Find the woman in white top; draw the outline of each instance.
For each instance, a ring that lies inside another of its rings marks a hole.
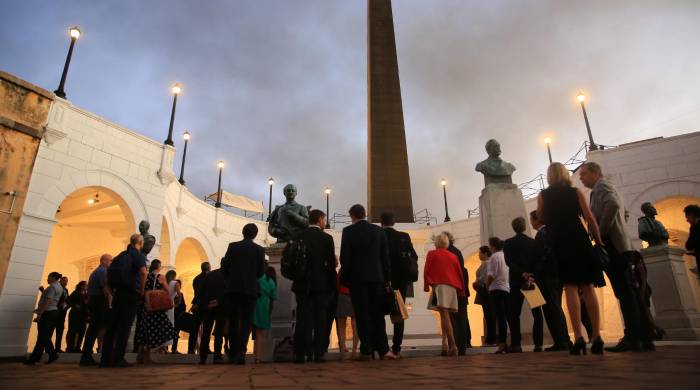
[[[478,255],[481,263],[476,272],[476,279],[471,286],[476,292],[475,304],[481,305],[483,313],[485,325],[485,329],[484,346],[496,346],[496,319],[494,310],[490,300],[487,286],[488,268],[489,260],[492,253],[488,246],[483,246],[479,248]]]
[[[174,303],[175,298],[178,294],[178,284],[175,279],[177,275],[175,270],[170,270],[166,272],[165,277],[169,294],[171,299]],[[175,304],[172,309],[167,310],[167,316],[174,328],[175,324],[174,310]],[[163,346],[166,353],[167,351],[167,347],[172,345],[180,338],[176,336],[175,339],[167,341]]]
[[[507,333],[507,327],[506,306],[508,295],[510,291],[509,284],[509,269],[506,264],[503,252],[503,241],[496,237],[489,238],[489,244],[492,254],[488,261],[487,270],[487,285],[493,308],[496,314],[498,331],[497,341],[498,345],[498,349],[495,353],[505,353],[506,349]]]

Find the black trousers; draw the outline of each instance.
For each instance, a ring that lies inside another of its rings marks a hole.
[[[57,351],[61,351],[61,347],[64,333],[67,309],[63,310],[59,309],[58,311],[58,315],[56,319],[55,332],[55,341],[54,346]]]
[[[294,334],[294,353],[297,358],[309,356],[320,357],[324,355],[330,334],[329,334],[327,325],[328,317],[328,307],[332,297],[331,292],[312,292],[308,294],[295,294],[297,306],[296,309],[296,322]]]
[[[131,329],[138,309],[142,300],[142,296],[133,289],[125,288],[115,290],[112,302],[112,308],[105,334],[102,349],[101,364],[107,366],[116,364],[123,361]]]
[[[69,317],[68,326],[68,330],[66,336],[66,345],[67,343],[66,352],[80,352],[83,340],[86,330],[86,326],[85,317],[84,313],[75,313],[77,314],[70,313],[68,317]]]
[[[454,333],[457,346],[460,353],[465,353],[468,346],[471,346],[471,334],[467,310],[467,296],[458,296],[458,311],[450,313],[450,317]]]
[[[195,354],[197,338],[199,331],[199,329],[203,322],[203,317],[204,315],[202,310],[198,310],[193,313],[195,322],[193,325],[193,332],[190,332],[188,338],[188,347],[187,354]],[[201,343],[200,345],[200,354],[201,352]]]
[[[522,293],[519,289],[511,287],[511,291],[509,295],[508,304],[508,323],[511,333],[511,345],[516,347],[521,346],[520,316],[522,307],[524,301],[524,297]],[[542,347],[543,343],[543,325],[544,327],[543,315],[541,307],[536,308],[531,310],[534,320],[532,332],[534,345],[537,347]]]
[[[328,336],[327,341],[325,347],[325,352],[327,352],[330,345],[331,338],[331,334],[336,315],[338,299],[338,291],[334,290],[331,294],[331,298],[328,305],[327,310],[327,320],[326,325],[327,327],[326,332]],[[337,280],[337,278],[333,280]]]
[[[623,255],[616,250],[612,243],[604,239],[605,244],[610,258],[610,265],[607,271],[607,275],[611,283],[615,295],[619,301],[625,327],[624,333],[626,338],[633,342],[653,340],[653,332],[648,321],[642,314],[644,311],[643,304],[643,300],[636,285],[630,262]]]
[[[50,357],[56,355],[56,350],[52,342],[52,335],[56,327],[56,324],[60,316],[58,310],[54,310],[50,311],[45,311],[40,318],[37,325],[38,328],[37,339],[34,349],[30,356],[30,360],[39,361],[42,356],[44,351],[46,351]]]
[[[405,321],[398,322],[400,323],[393,324],[392,351],[395,353],[400,353],[403,339],[405,326],[404,327]],[[402,298],[405,304],[406,295],[408,291],[409,283],[393,285],[393,289],[400,291]]]
[[[84,344],[82,350],[82,355],[84,359],[91,357],[93,352],[93,347],[101,329],[105,328],[107,322],[108,304],[107,299],[103,296],[89,296],[88,301],[88,309],[90,314],[90,318],[87,330],[85,336]]]
[[[485,344],[495,344],[497,336],[496,329],[496,314],[494,310],[494,306],[491,300],[490,294],[484,289],[480,294],[485,294],[485,298],[481,304],[483,313],[484,323],[484,340]]]
[[[500,290],[493,290],[489,292],[490,299],[495,315],[498,332],[497,333],[497,342],[504,344],[507,342],[507,336],[508,326],[507,317],[508,292]]]
[[[355,313],[355,317],[360,343],[360,352],[365,355],[370,355],[375,351],[382,355],[386,354],[389,350],[385,324],[385,315],[383,312],[381,302],[384,300],[385,288],[383,283],[353,283],[350,289],[351,299]]]
[[[546,302],[542,309],[547,326],[555,344],[564,346],[569,344],[570,340],[567,329],[566,318],[562,309],[562,297],[563,289],[556,280],[550,277],[542,276],[537,278],[538,286]]]
[[[250,336],[252,320],[256,299],[257,298],[238,293],[232,293],[227,295],[229,310],[229,339],[230,345],[229,358],[239,360],[245,358],[248,340]]]
[[[213,352],[216,357],[221,357],[223,343],[224,329],[226,322],[226,314],[221,310],[202,310],[199,313],[203,326],[202,339],[201,337],[199,352],[201,361],[205,362],[210,352],[210,341],[212,330],[214,334],[214,348]],[[197,334],[194,333],[189,336],[196,340]]]

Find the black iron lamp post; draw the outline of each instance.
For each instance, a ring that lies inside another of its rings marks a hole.
[[[325,229],[329,229],[331,228],[330,223],[329,201],[331,191],[330,187],[326,187],[324,191],[326,196],[326,222]]]
[[[549,137],[545,137],[544,142],[545,143],[548,155],[549,162],[551,165],[553,161],[552,158],[550,146],[551,142],[551,138]]]
[[[180,176],[179,178],[179,182],[181,185],[185,185],[184,174],[184,172],[186,157],[188,142],[190,139],[190,133],[186,131],[185,131],[183,135],[184,142],[184,146],[182,159]]]
[[[583,93],[578,93],[577,98],[580,103],[582,110],[588,135],[590,145],[589,146],[589,151],[598,150],[598,146],[594,142],[586,111],[584,102],[586,97]]]
[[[168,135],[167,139],[164,142],[164,144],[172,146],[174,145],[172,138],[173,129],[176,109],[177,99],[178,96],[181,91],[181,86],[176,83],[172,88],[173,98],[173,102],[170,120]]]
[[[221,208],[222,205],[221,200],[222,194],[221,185],[222,177],[222,173],[224,166],[225,165],[223,159],[218,162],[219,173],[218,180],[218,185],[217,196],[215,206],[217,208]]]
[[[445,211],[445,217],[444,222],[450,222],[451,220],[449,216],[446,192],[446,188],[447,182],[444,178],[441,180],[441,184],[443,188],[444,203]]]
[[[271,214],[272,210],[271,211],[272,205],[272,193],[273,187],[275,183],[274,178],[270,177],[268,180],[269,189],[269,193],[268,212],[268,219]]]
[[[80,36],[81,32],[78,27],[74,26],[69,29],[71,40],[68,52],[64,66],[62,75],[58,89],[53,92],[59,97],[65,99],[66,95],[64,89],[68,71],[70,64],[75,43]]]

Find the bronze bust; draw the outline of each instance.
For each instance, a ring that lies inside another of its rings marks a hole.
[[[512,184],[512,174],[516,169],[514,165],[505,161],[500,158],[501,152],[500,144],[495,139],[491,139],[486,143],[485,148],[489,157],[477,164],[475,170],[482,173],[484,175],[485,185],[496,183],[507,183]]]
[[[309,225],[309,213],[307,208],[294,200],[297,195],[297,189],[294,185],[290,184],[284,187],[283,192],[286,199],[286,203],[282,205],[277,205],[268,218],[268,233],[277,239],[277,243],[285,243]]]
[[[150,224],[147,220],[142,220],[139,224],[139,231],[142,236],[144,240],[144,244],[141,252],[147,256],[153,248],[156,242],[156,238],[148,232],[150,228]]]
[[[668,245],[669,235],[663,224],[655,219],[657,211],[651,203],[646,202],[641,205],[641,210],[644,214],[644,216],[638,219],[638,230],[639,238],[647,242],[650,247],[664,245]]]

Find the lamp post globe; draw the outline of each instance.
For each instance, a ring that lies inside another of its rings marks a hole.
[[[598,146],[594,142],[587,114],[585,107],[584,101],[586,100],[586,96],[581,92],[578,92],[577,99],[580,103],[586,127],[589,140],[589,151],[598,150]]]
[[[268,180],[269,189],[269,193],[268,212],[268,219],[271,214],[272,200],[272,190],[275,183],[275,181],[273,177],[270,177]]]
[[[179,180],[178,180],[181,185],[185,185],[184,174],[184,170],[185,166],[186,158],[188,143],[191,137],[189,132],[185,131],[183,135],[184,144],[182,160],[181,165],[181,170]]]
[[[81,35],[81,30],[76,26],[74,26],[69,29],[70,41],[69,49],[67,55],[59,85],[57,89],[54,92],[57,96],[64,99],[66,98],[66,94],[64,89],[68,71],[72,57],[72,54],[74,49],[75,43]]]
[[[173,95],[173,102],[172,107],[169,127],[167,139],[163,143],[167,145],[174,146],[172,138],[173,129],[176,110],[177,98],[180,93],[181,93],[182,89],[181,85],[178,83],[176,83],[172,86],[171,91]]]
[[[217,164],[219,172],[218,179],[218,183],[217,196],[215,206],[217,208],[221,208],[221,200],[222,194],[221,185],[222,177],[222,173],[224,166],[225,165],[223,160],[219,160]]]
[[[544,143],[545,143],[548,155],[549,162],[550,164],[553,162],[552,158],[550,145],[552,140],[551,139],[550,137],[545,137],[544,139]]]
[[[326,187],[324,191],[324,192],[326,196],[326,204],[327,208],[326,213],[326,222],[325,229],[329,229],[331,228],[330,223],[329,201],[331,190],[329,187]]]
[[[447,182],[445,178],[443,178],[440,183],[443,189],[444,203],[445,211],[445,215],[444,222],[450,222],[451,220],[449,216],[448,210],[448,206],[446,192],[446,188]]]

